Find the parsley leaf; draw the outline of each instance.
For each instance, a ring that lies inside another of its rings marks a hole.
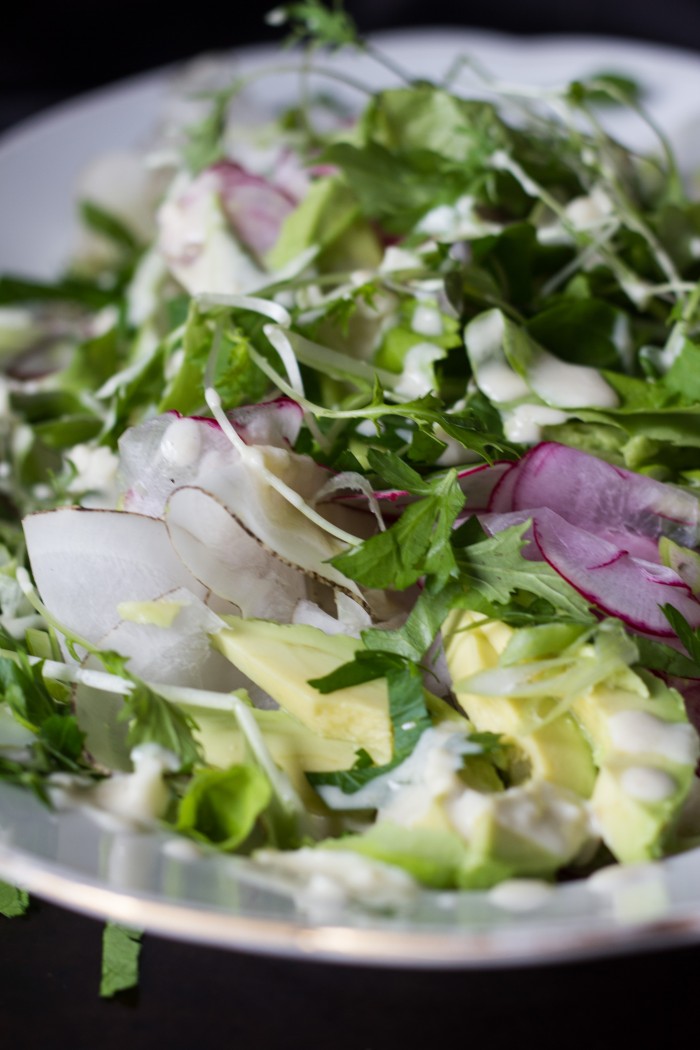
[[[27,892],[17,888],[5,882],[0,881],[0,914],[7,918],[14,918],[25,914],[29,906],[29,896]]]
[[[162,698],[143,682],[133,679],[136,684],[132,692],[124,698],[124,705],[119,715],[120,721],[129,723],[127,745],[131,749],[142,743],[153,742],[171,751],[180,758],[183,768],[188,768],[200,760],[200,749],[193,736],[192,731],[197,725],[190,716],[185,714],[175,705]]]
[[[306,773],[311,785],[333,785],[350,795],[369,781],[396,767],[411,754],[422,734],[432,724],[426,705],[421,673],[416,664],[405,662],[398,663],[397,658],[377,653],[378,662],[384,656],[389,700],[389,709],[394,739],[392,761],[381,766],[372,765],[366,752],[360,751],[353,769],[335,773]]]
[[[521,553],[526,541],[524,535],[530,525],[528,521],[507,529],[485,540],[473,544],[457,552],[461,579],[489,602],[506,604],[516,591],[523,590],[546,600],[561,614],[579,622],[592,620],[588,604],[547,562],[526,560]]]
[[[120,992],[136,987],[138,983],[139,973],[139,960],[141,948],[141,932],[113,923],[107,923],[103,929],[102,950],[102,966],[100,988],[100,997],[110,998]]]
[[[456,471],[452,470],[427,481],[392,453],[370,453],[370,462],[381,467],[383,476],[391,483],[398,483],[423,497],[405,508],[399,520],[389,528],[366,541],[357,547],[336,557],[332,562],[341,572],[367,587],[405,590],[429,572],[444,583],[451,576],[456,575],[456,565],[450,541],[455,520],[464,503],[464,496],[458,484]]]

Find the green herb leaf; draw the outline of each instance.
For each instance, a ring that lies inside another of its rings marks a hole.
[[[512,595],[521,590],[545,599],[560,614],[579,622],[587,622],[593,620],[588,604],[554,569],[545,562],[526,560],[521,552],[526,543],[524,535],[531,523],[526,522],[507,529],[488,539],[474,544],[459,551],[458,558],[460,577],[467,585],[490,602],[507,604]]]
[[[79,208],[82,219],[91,230],[104,236],[116,245],[131,255],[137,254],[140,247],[136,237],[121,220],[90,200],[84,200],[80,202]]]
[[[127,746],[131,749],[142,743],[153,742],[172,752],[180,758],[183,768],[190,767],[200,760],[200,749],[193,736],[192,731],[196,726],[195,721],[178,708],[157,694],[144,683],[134,679],[136,685],[132,692],[124,698],[124,705],[119,716],[119,720],[129,722]]]
[[[142,934],[138,931],[112,923],[107,923],[104,928],[102,942],[102,964],[100,988],[100,997],[110,998],[121,992],[137,987],[139,978],[139,962]]]
[[[451,575],[456,575],[456,565],[450,542],[454,522],[464,503],[464,496],[459,487],[455,470],[425,483],[416,472],[393,456],[375,454],[375,462],[381,461],[392,478],[401,478],[425,494],[423,498],[406,507],[395,524],[353,549],[333,559],[333,565],[346,575],[367,587],[404,590],[426,574],[434,575],[444,584]]]
[[[269,781],[260,769],[251,765],[236,765],[226,770],[210,769],[197,773],[190,783],[179,804],[176,826],[178,831],[214,845],[223,850],[234,850],[248,838],[257,820],[271,801],[272,793]]]
[[[421,673],[416,665],[406,662],[397,667],[396,658],[389,655],[387,661],[387,679],[390,716],[393,729],[393,754],[391,762],[381,766],[372,765],[368,755],[363,751],[359,752],[355,765],[352,770],[335,773],[306,773],[311,785],[334,785],[347,794],[353,794],[369,781],[393,769],[411,754],[422,734],[432,723],[427,709]]]
[[[12,918],[24,915],[29,907],[29,896],[27,892],[17,888],[7,883],[0,881],[0,914],[7,918]]]

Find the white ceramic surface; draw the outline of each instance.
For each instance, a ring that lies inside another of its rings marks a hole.
[[[139,834],[107,828],[78,812],[52,813],[29,795],[0,784],[0,876],[49,899],[85,913],[193,941],[293,957],[416,967],[482,967],[578,958],[700,940],[700,852],[695,851],[657,865],[609,872],[588,881],[563,884],[545,893],[534,891],[529,902],[504,890],[488,893],[422,893],[397,915],[374,913],[352,903],[310,908],[303,894],[252,871],[246,861],[222,857],[186,857],[165,834]],[[51,110],[7,134],[0,145],[0,271],[46,277],[56,273],[68,256],[73,236],[74,185],[82,168],[96,154],[146,141],[177,71],[167,70],[143,76]],[[495,75],[512,82],[555,84],[594,72],[613,71],[635,76],[646,88],[648,106],[677,148],[685,171],[700,163],[700,146],[694,145],[700,120],[700,58],[667,48],[584,38],[511,38],[482,32],[436,30],[386,35],[376,40],[413,74],[437,77],[458,53],[470,53]],[[387,75],[365,58],[342,56],[333,62],[375,87],[386,81]],[[653,141],[641,123],[610,114],[611,128],[629,143],[646,149]],[[260,81],[254,91],[256,105],[273,106],[285,95],[284,79]],[[235,57],[237,69],[249,69],[272,58],[269,50],[257,47]]]

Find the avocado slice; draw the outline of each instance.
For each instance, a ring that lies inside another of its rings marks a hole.
[[[585,798],[593,793],[596,775],[592,752],[586,737],[573,717],[566,713],[535,729],[531,728],[532,705],[526,700],[510,697],[486,697],[457,688],[454,696],[476,729],[500,734],[513,748],[514,759],[509,773],[516,783],[530,776],[560,785]],[[516,632],[501,621],[490,621],[471,611],[454,610],[443,626],[444,649],[450,675],[456,683],[479,671],[496,667],[501,656]],[[540,707],[540,713],[546,716],[546,710]]]
[[[691,789],[700,748],[696,731],[688,721],[684,703],[680,694],[649,673],[629,670],[594,688],[573,702],[571,713],[590,740],[599,773],[590,802],[594,819],[603,841],[620,862],[637,862],[657,858],[667,852],[680,811]]]
[[[328,635],[319,628],[226,616],[228,627],[213,636],[211,644],[283,708],[319,736],[347,742],[365,750],[377,764],[384,764],[391,760],[393,741],[386,679],[379,679],[323,695],[308,681],[325,676],[352,659],[363,643],[343,635]]]
[[[275,763],[288,777],[297,793],[312,812],[326,813],[317,793],[311,787],[305,773],[310,772],[331,772],[350,768],[355,761],[356,749],[351,742],[321,737],[284,710],[262,710],[251,708],[251,712],[264,736],[266,744]],[[194,719],[197,725],[194,735],[202,747],[206,763],[225,769],[246,761],[247,755],[246,739],[234,714],[225,710],[179,704],[180,708]]]
[[[407,826],[388,820],[381,820],[361,834],[323,841],[322,848],[352,850],[402,868],[423,884],[435,888],[485,889],[511,877],[552,877],[557,870],[576,859],[589,837],[589,821],[585,802],[568,790],[547,782],[534,780],[525,785],[499,792],[487,794],[467,788],[453,799],[433,806],[417,825]]]

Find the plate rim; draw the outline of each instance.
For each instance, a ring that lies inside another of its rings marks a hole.
[[[582,920],[576,920],[577,929],[552,923],[517,931],[508,925],[487,931],[436,932],[415,928],[407,931],[354,927],[245,916],[189,901],[171,901],[162,895],[129,892],[0,840],[0,874],[38,896],[98,919],[109,919],[136,926],[158,935],[226,949],[302,960],[411,969],[451,969],[500,968],[517,965],[536,966],[623,954],[646,949],[662,950],[700,941],[700,890],[696,906],[673,907],[667,916],[586,934]],[[690,61],[700,69],[700,54],[674,45],[595,34],[542,33],[524,35],[448,24],[387,30],[372,34],[373,41],[386,48],[450,39],[454,51],[454,33],[458,33],[457,51],[467,41],[534,51],[557,47],[579,52],[615,48],[627,62],[641,55],[653,60]],[[51,105],[11,126],[0,134],[0,161],[30,144],[55,125],[81,119],[86,112],[150,89],[161,95],[168,83],[198,55],[107,83]],[[253,63],[279,53],[275,44],[259,44],[212,54],[212,58],[242,58]]]

